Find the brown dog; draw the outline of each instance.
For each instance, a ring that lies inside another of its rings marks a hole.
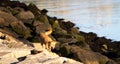
[[[56,43],[58,43],[56,41],[52,40],[53,39],[48,36],[52,33],[52,27],[50,30],[44,33],[40,33],[41,43],[42,41],[42,46],[46,46],[43,48],[47,48],[45,49],[50,50],[54,48]]]

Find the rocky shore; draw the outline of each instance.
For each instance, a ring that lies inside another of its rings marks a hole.
[[[75,27],[75,24],[70,21],[65,21],[64,19],[53,17],[48,16],[47,13],[48,12],[46,9],[40,10],[35,4],[31,3],[28,5],[27,5],[24,3],[18,1],[0,0],[0,64],[120,64],[120,41],[112,41],[111,39],[107,39],[104,37],[98,37],[97,34],[91,32],[89,33],[82,32],[78,27]]]

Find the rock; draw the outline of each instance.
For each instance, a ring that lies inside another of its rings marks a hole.
[[[33,22],[34,22],[34,18],[35,18],[32,12],[30,11],[22,11],[18,13],[14,16],[18,18],[17,19],[21,20],[24,24],[24,25],[32,30],[34,29]]]
[[[32,49],[21,49],[23,48],[19,49],[4,49],[0,48],[1,52],[0,50],[0,63],[4,64],[8,64],[18,62],[19,61],[18,58],[21,57],[31,54],[30,51]]]
[[[118,52],[120,47],[119,44],[120,42],[118,41],[119,42],[114,42],[113,40],[113,43],[111,39],[107,39],[104,37],[96,37],[98,36],[94,33],[85,33],[81,32],[81,34],[83,34],[87,42],[90,42],[87,44],[89,44],[91,49],[96,52],[98,52],[104,55],[113,60],[117,62],[118,62],[118,64],[120,63],[117,61],[116,61],[117,60],[112,58],[116,58],[120,57],[119,52]]]
[[[58,20],[54,20],[56,21],[51,21],[51,24],[54,30],[56,28],[60,28],[60,26]]]
[[[45,23],[38,21],[34,21],[33,27],[34,25],[36,29],[36,33],[39,34],[40,33],[49,31],[51,29],[51,25],[49,23]]]
[[[18,58],[21,57],[31,54],[31,52],[30,52],[32,49],[32,47],[30,47],[25,44],[19,40],[7,34],[0,32],[0,38],[1,36],[0,41],[0,63],[5,64],[15,63],[19,61]]]
[[[2,58],[0,61],[1,64],[9,64],[12,63],[10,64],[15,63],[19,61],[15,58]]]
[[[6,7],[0,7],[0,11],[3,11],[11,14],[11,9],[8,5],[8,7],[4,8]]]
[[[35,43],[32,43],[34,47],[34,49],[39,51],[43,49],[43,48],[41,44],[42,43],[33,42]]]
[[[66,58],[62,57],[58,57],[60,58],[54,58],[56,59],[49,60],[43,63],[44,64],[52,64],[50,63],[55,64],[84,64],[79,62],[78,62],[71,59]]]
[[[119,64],[119,61],[116,62],[118,63],[114,62],[116,61],[110,60],[105,64]]]
[[[4,23],[3,21],[1,25],[4,26],[9,26],[10,23],[14,21],[18,21],[13,15],[2,11],[0,11],[0,18],[4,20]]]
[[[52,34],[56,36],[53,36],[57,38],[60,36],[60,37],[65,35],[66,36],[67,35],[67,31],[61,28],[59,23],[58,20],[52,21],[50,19],[51,26],[52,24],[53,32]]]
[[[56,17],[53,17],[47,16],[50,24],[53,26],[54,23],[56,24],[57,21],[57,25],[59,23]],[[55,27],[53,27],[53,28],[54,28]]]
[[[18,34],[22,36],[23,38],[28,39],[26,38],[31,37],[30,31],[31,32],[29,29],[30,28],[28,28],[20,21],[16,21],[11,23],[10,24],[10,25],[13,31],[14,31]]]
[[[11,47],[13,48],[5,47],[2,45],[4,47],[0,47],[0,51],[1,49],[0,54],[0,59],[1,57],[0,62],[0,63],[5,64],[15,63],[20,64],[24,64],[29,63],[29,64],[33,63],[46,64],[54,63],[55,64],[57,63],[62,64],[83,64],[74,60],[62,57],[60,57],[56,54],[48,51],[44,49],[43,48],[40,44],[41,43],[33,43],[34,47],[34,48],[25,47],[25,49],[22,45],[22,47],[16,45],[15,42],[18,44],[22,43],[21,42],[13,37],[11,36],[0,32],[0,36],[2,37],[4,36],[6,37],[2,38],[0,42],[2,42],[2,40],[5,41],[3,40],[8,40],[8,43],[13,44],[9,42],[11,41],[14,42],[15,46],[17,46],[17,48]],[[33,55],[29,55],[34,52],[35,54]]]
[[[47,15],[40,14],[37,19],[37,17],[35,18],[41,22],[45,23],[49,23],[49,21]]]
[[[49,10],[44,9],[42,11],[41,9],[41,14],[46,15],[48,11]]]
[[[12,28],[2,27],[0,30],[0,32],[8,34],[16,38],[20,37],[19,36],[19,35],[15,33],[15,32],[10,29]]]
[[[85,50],[75,46],[74,46],[71,48],[71,52],[76,55],[73,56],[77,57],[77,60],[81,61],[86,64],[106,64],[107,63],[109,59],[106,57],[98,53],[93,52],[88,50]],[[93,61],[94,61],[94,62],[93,63]]]
[[[71,51],[69,52],[73,53],[74,58],[77,58],[75,59],[83,62],[83,63],[88,64],[106,64],[106,63],[109,59],[106,57],[101,55],[88,50],[85,50],[75,46],[72,46],[71,49]],[[103,60],[103,58],[104,58],[104,59]],[[93,63],[93,61],[94,61],[94,62]]]
[[[61,28],[65,29],[65,30],[69,31],[69,29],[75,26],[75,24],[69,21],[68,22],[60,21],[58,20],[60,24]]]
[[[70,49],[71,51],[71,47],[69,46],[63,46],[65,47],[61,47],[60,50],[62,56],[69,57],[69,56],[71,53]]]
[[[100,54],[101,53],[94,52],[87,48],[81,47],[78,46],[78,45],[72,44],[74,45],[66,45],[60,48],[59,52],[61,52],[61,54],[59,53],[61,55],[67,57],[72,58],[76,60],[84,63],[85,64],[105,64],[109,62],[109,63],[113,63],[117,64],[113,61],[112,61],[108,58]],[[93,63],[93,61],[94,61],[94,62]]]
[[[40,16],[38,15],[41,14],[40,11],[36,5],[32,3],[31,2],[28,6],[28,8],[35,16],[36,17]]]
[[[24,8],[20,7],[14,7],[13,10],[16,11],[20,12],[25,11]]]
[[[60,57],[54,53],[49,52],[44,50],[44,51],[38,54],[34,55],[28,55],[26,59],[24,61],[17,63],[20,64],[26,64],[26,63],[30,64],[34,63],[41,64],[84,64],[79,62],[78,62],[71,59],[66,58],[62,57]]]
[[[17,18],[16,18],[12,15],[11,14],[0,11],[0,18],[2,21],[0,23],[1,23],[1,27],[7,27],[12,28],[12,30],[16,32],[17,34],[21,35],[25,38],[31,37],[30,36],[30,31],[22,22],[17,20]],[[12,27],[10,27],[10,26],[11,26]],[[8,29],[9,28],[7,28],[7,29]],[[23,31],[24,31],[24,32],[23,33]]]
[[[24,20],[34,19],[34,16],[32,12],[28,11],[23,11],[14,16],[18,17],[17,18],[17,19]]]
[[[56,34],[56,36],[59,35],[57,36],[61,35],[60,36],[64,35],[62,36],[67,35],[67,31],[63,29],[58,27],[59,28],[55,28],[53,34]]]
[[[20,22],[16,19],[18,18],[16,18],[11,14],[4,12],[0,11],[0,21],[1,19],[0,24],[1,24],[0,27],[3,27],[1,28],[0,29],[0,31],[7,33],[16,37],[18,37],[18,35],[12,30],[11,29],[10,24],[14,22]],[[23,27],[23,24],[22,25]],[[18,24],[18,26],[19,26],[19,25]]]
[[[28,8],[26,4],[22,2],[16,1],[9,1],[11,0],[7,1],[7,3],[5,0],[5,4],[2,6],[6,7],[4,6],[9,6],[13,8],[16,7],[20,7],[24,9],[24,10],[28,10]],[[4,2],[3,1],[3,3],[4,3]]]
[[[1,44],[5,44],[7,47],[12,48],[25,47],[26,47],[28,46],[24,44],[24,43],[17,39],[12,36],[5,33],[0,32],[0,37],[4,37],[4,39],[2,38],[0,38],[0,42]],[[27,44],[27,43],[26,42],[26,44]]]
[[[84,37],[78,34],[73,34],[73,37],[77,39],[79,41],[83,41],[84,42],[85,41]]]
[[[1,52],[1,54],[3,53],[7,53],[3,55],[1,55],[1,59],[2,58],[16,58],[16,59],[20,57],[21,57],[31,54],[31,51],[30,53],[31,49],[26,49],[28,48],[24,49],[26,48],[15,48],[17,49],[13,48],[9,48],[3,49],[5,48],[0,48]]]
[[[76,39],[72,38],[60,38],[56,39],[60,42],[61,42],[61,44],[67,43],[66,44],[72,43],[76,43],[78,41]]]
[[[0,3],[5,2],[9,2],[11,0],[3,0],[5,1],[0,1]]]
[[[72,34],[79,34],[79,32],[78,28],[73,27],[72,29],[71,27],[69,33]]]
[[[0,17],[0,24],[1,26],[0,27],[3,27],[5,23],[3,22],[5,22],[3,18]]]
[[[19,7],[15,7],[14,9],[13,7],[12,13],[14,16],[21,12],[25,11],[23,8]]]

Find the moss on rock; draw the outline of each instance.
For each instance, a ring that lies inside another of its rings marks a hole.
[[[63,56],[67,56],[71,53],[70,48],[69,46],[65,46],[65,47],[60,48],[60,51]]]

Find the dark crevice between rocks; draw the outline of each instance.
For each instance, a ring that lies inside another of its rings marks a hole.
[[[17,58],[18,62],[9,63],[12,64],[17,64],[22,61],[24,61],[26,58],[26,56],[21,57]]]
[[[39,51],[34,49],[32,51],[31,49],[31,54],[34,55],[42,52],[43,51]]]
[[[26,58],[26,56],[18,58],[19,62],[24,61]]]
[[[119,58],[120,56],[118,56],[118,54],[114,52],[109,52],[104,54],[103,52],[103,55],[107,56],[107,57],[112,59],[117,58]]]
[[[12,62],[14,63],[9,63],[12,64],[16,64],[20,62]]]
[[[4,39],[2,40],[6,39],[6,36],[5,35],[1,36],[0,35],[0,39]]]

